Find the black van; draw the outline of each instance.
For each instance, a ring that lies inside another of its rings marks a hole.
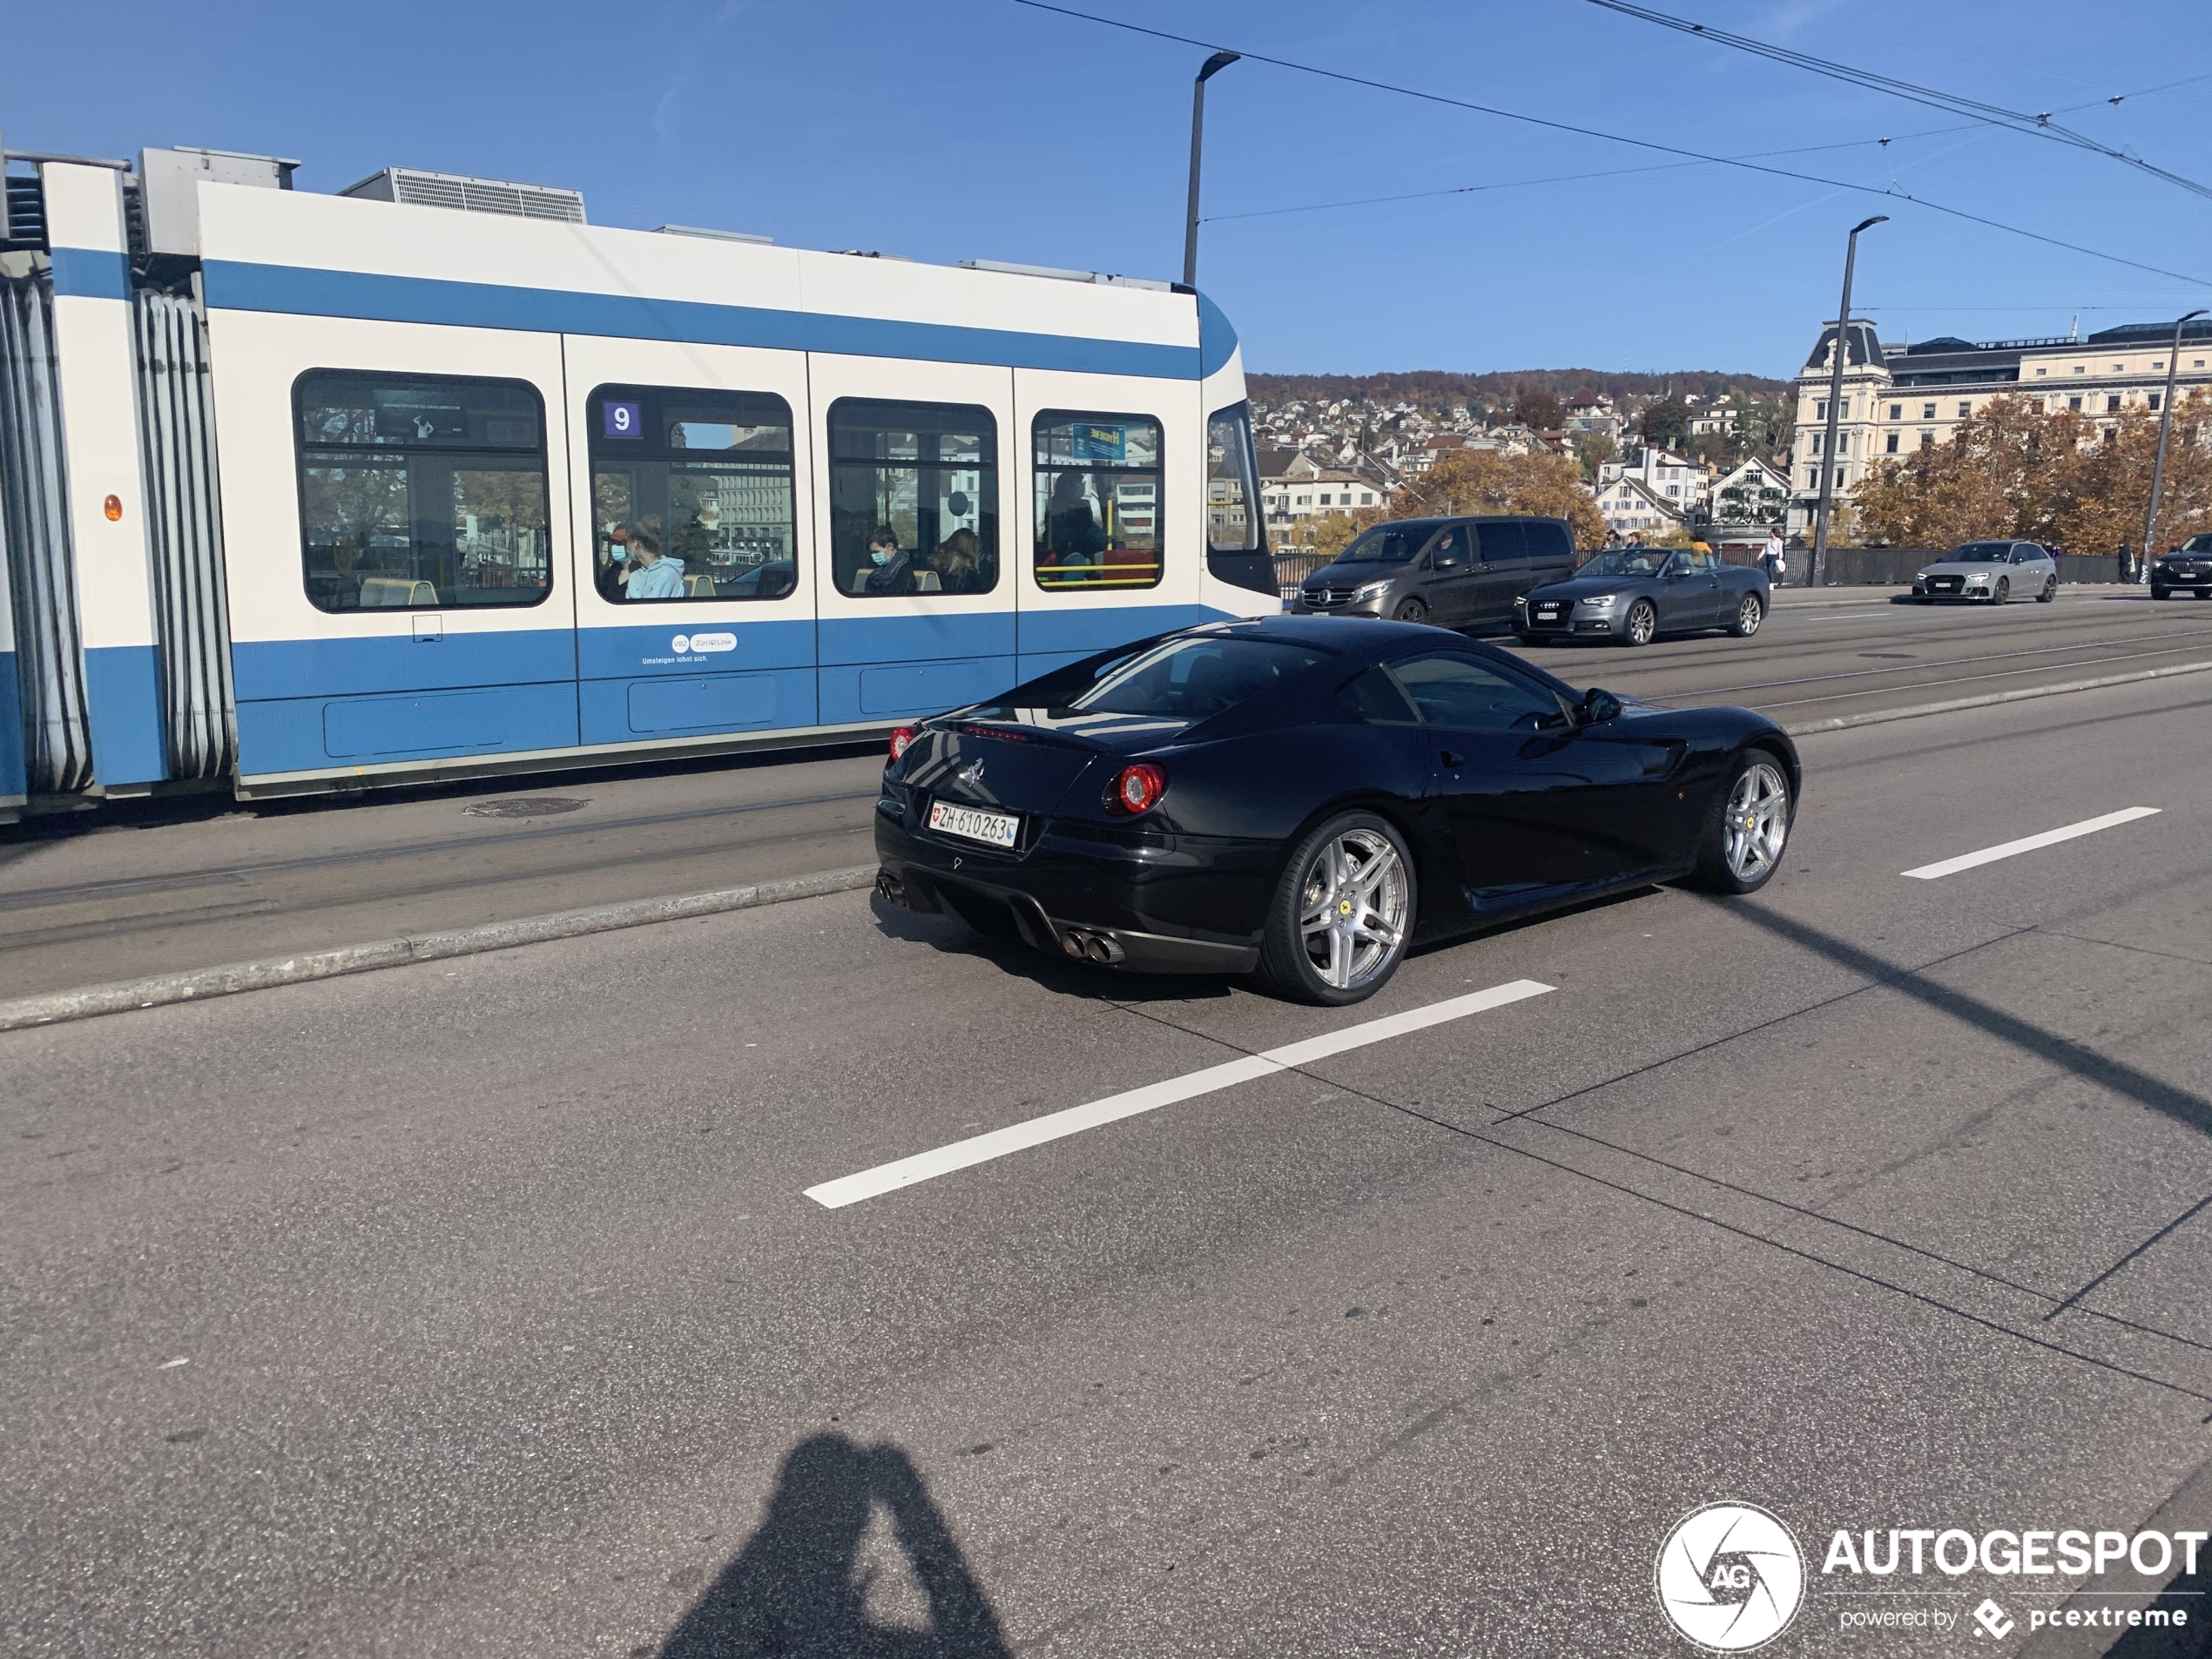
[[[1467,631],[1511,629],[1515,596],[1533,586],[1565,578],[1576,566],[1572,531],[1565,520],[1541,517],[1482,516],[1398,520],[1373,525],[1326,565],[1310,575],[1288,608],[1296,614],[1362,616],[1425,622]]]

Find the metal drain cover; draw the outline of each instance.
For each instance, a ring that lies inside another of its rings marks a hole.
[[[556,815],[578,810],[590,804],[588,799],[553,797],[522,797],[475,803],[463,808],[463,815],[498,819],[516,819]]]

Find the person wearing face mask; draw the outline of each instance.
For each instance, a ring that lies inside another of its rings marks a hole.
[[[868,539],[867,550],[870,564],[861,567],[867,575],[858,591],[870,596],[910,594],[915,590],[912,554],[900,549],[894,531],[887,525],[879,526]]]
[[[632,527],[627,535],[628,567],[618,579],[629,601],[679,598],[684,596],[684,560],[661,555],[658,538],[645,529]]]

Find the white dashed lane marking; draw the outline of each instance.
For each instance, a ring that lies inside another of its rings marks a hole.
[[[1933,880],[2157,814],[2161,808],[2132,807],[1903,872],[1903,876],[1922,880]]]
[[[805,1195],[827,1209],[842,1207],[1146,1112],[1421,1029],[1548,993],[1556,988],[1536,981],[1520,980],[1397,1015],[1390,1015],[994,1130],[806,1189]]]

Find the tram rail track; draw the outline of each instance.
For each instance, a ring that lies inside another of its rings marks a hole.
[[[209,868],[0,892],[0,914],[256,880],[282,875],[482,850],[520,844],[538,845],[562,839],[661,827],[675,824],[874,799],[873,788],[623,816],[541,820],[528,829],[497,831]],[[523,874],[560,873],[561,869],[540,869],[498,879],[519,879]],[[0,932],[0,949],[11,941]],[[685,848],[685,855],[696,855],[702,848]]]

